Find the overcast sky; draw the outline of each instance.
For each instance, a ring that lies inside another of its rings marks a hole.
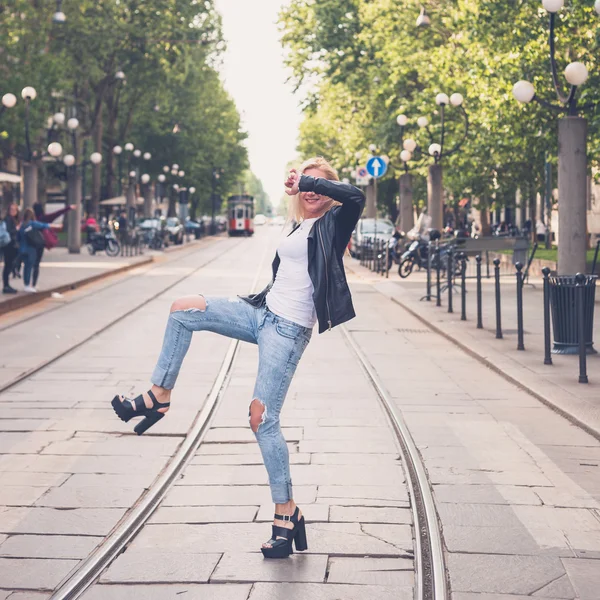
[[[233,97],[242,116],[243,125],[250,136],[247,141],[251,169],[261,180],[274,205],[278,203],[283,191],[283,181],[286,163],[296,157],[297,134],[301,116],[297,98],[291,93],[291,86],[285,84],[286,74],[283,65],[283,53],[279,40],[279,32],[275,24],[280,6],[287,4],[287,0],[216,0],[216,5],[223,17],[224,35],[228,45],[223,72],[225,87]]]

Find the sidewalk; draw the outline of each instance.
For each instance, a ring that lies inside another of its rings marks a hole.
[[[56,292],[61,293],[103,277],[144,264],[152,262],[152,255],[148,253],[136,256],[110,258],[103,253],[91,256],[84,247],[80,254],[69,254],[67,248],[55,248],[50,251],[45,251],[40,268],[40,273],[36,295],[23,292],[23,280],[11,278],[10,282],[13,287],[18,290],[18,294],[0,294],[0,315],[9,311],[26,306],[47,297]]]
[[[501,278],[501,296],[503,339],[496,339],[494,278],[482,279],[483,330],[476,329],[476,279],[467,279],[467,322],[461,322],[461,302],[460,287],[456,287],[453,297],[453,314],[447,312],[447,292],[442,294],[442,307],[436,307],[435,295],[430,302],[421,299],[426,292],[426,274],[417,272],[403,280],[391,272],[389,280],[383,279],[352,261],[348,267],[374,283],[376,288],[488,366],[586,429],[596,437],[600,437],[600,354],[587,355],[588,384],[578,384],[578,356],[552,355],[553,365],[544,365],[543,308],[542,280],[532,278],[523,290],[525,351],[517,351],[516,277],[505,276]],[[600,347],[600,315],[596,314],[594,332],[596,348]],[[434,281],[431,294],[436,294]]]

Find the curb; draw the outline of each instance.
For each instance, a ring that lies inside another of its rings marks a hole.
[[[592,427],[573,413],[558,406],[551,400],[540,394],[492,363],[486,358],[466,345],[462,343],[439,327],[435,325],[404,303],[392,296],[381,293],[402,308],[433,331],[454,344],[467,354],[481,363],[520,389],[534,397],[555,412],[582,429],[591,436],[600,441],[600,431]]]
[[[138,267],[147,265],[155,261],[153,257],[148,257],[147,259],[120,267],[116,269],[97,274],[80,280],[59,286],[33,294],[21,295],[6,301],[0,303],[0,315],[6,314],[15,310],[19,309],[32,305],[48,298],[54,293],[61,293],[77,289],[86,285],[113,275],[119,274]]]

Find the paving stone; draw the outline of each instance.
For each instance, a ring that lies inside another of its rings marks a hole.
[[[594,498],[592,495],[588,494],[583,490],[577,496],[567,490],[563,490],[555,488],[533,488],[533,490],[541,499],[544,505],[562,508],[585,508],[596,509],[600,508],[600,501]]]
[[[526,595],[530,594],[565,574],[565,570],[559,558],[516,555],[511,556],[449,553],[447,557],[447,565],[452,588],[456,592],[467,591],[471,592]]]
[[[600,558],[600,532],[596,531],[585,532],[581,531],[570,531],[564,533],[571,547],[575,552],[576,556],[591,558]]]
[[[349,522],[372,523],[412,524],[412,513],[409,509],[384,507],[362,507],[332,506],[330,510],[330,522]]]
[[[570,547],[564,534],[549,528],[537,529],[531,529],[508,527],[492,527],[476,526],[472,527],[444,525],[443,530],[444,541],[449,551],[454,552],[496,554],[507,554],[569,556],[573,556],[573,551]]]
[[[44,419],[0,419],[0,432],[13,432],[17,431],[21,432],[38,431],[43,431],[49,429],[54,422]]]
[[[326,454],[317,454],[311,454],[310,464],[339,465],[375,465],[379,466],[383,464],[400,464],[397,454],[336,454],[332,453]]]
[[[404,588],[391,587],[380,585],[356,585],[326,584],[272,583],[256,583],[253,588],[248,600],[295,600],[335,600],[413,600],[414,593],[412,588],[408,587]]]
[[[24,558],[75,559],[84,559],[102,541],[102,537],[81,536],[39,535],[13,535],[0,545],[0,556]]]
[[[329,522],[329,506],[324,504],[313,504],[307,503],[300,506],[303,514],[307,522]],[[273,521],[274,508],[272,503],[262,505],[256,517],[255,521],[260,522],[269,522]]]
[[[35,502],[36,506],[43,506],[61,508],[128,508],[133,505],[143,492],[143,488],[99,487],[100,486],[78,487],[67,487],[63,486],[51,490],[45,495]]]
[[[222,466],[202,465],[189,465],[178,482],[180,486],[193,485],[259,485],[268,483],[268,474],[263,464],[259,465],[231,466],[224,468]]]
[[[392,487],[393,486],[366,486],[356,485],[352,486],[344,485],[320,485],[318,489],[319,498],[323,497],[334,498],[360,498],[382,500],[408,500],[408,493],[405,485]]]
[[[134,540],[131,547],[138,549],[153,549],[159,547],[166,551],[192,548],[198,552],[256,552],[270,534],[270,527],[264,523],[249,523],[245,524],[171,525],[147,525]],[[310,553],[321,554],[354,554],[362,556],[369,554],[396,556],[401,554],[405,551],[395,543],[401,544],[403,539],[394,539],[393,543],[381,540],[374,535],[362,531],[358,523],[315,523],[308,525],[308,542]],[[386,526],[390,527],[405,527],[403,526]]]
[[[306,440],[376,440],[385,439],[393,435],[388,426],[358,426],[346,427],[339,424],[332,427],[306,426],[303,428],[304,432],[303,439]]]
[[[47,491],[47,487],[20,486],[8,485],[5,482],[3,477],[3,484],[0,488],[0,505],[9,506],[27,506],[31,505],[42,495]]]
[[[483,527],[506,528],[518,528],[523,525],[515,514],[512,507],[494,504],[458,504],[440,503],[437,508],[439,517],[444,525]]]
[[[3,485],[10,486],[40,488],[43,492],[54,486],[60,486],[68,479],[69,475],[60,473],[15,472],[10,472],[2,472],[1,477]]]
[[[67,481],[61,486],[63,489],[103,487],[104,488],[130,488],[143,489],[149,487],[155,478],[155,474],[151,472],[139,473],[134,472],[126,474],[109,474],[103,473],[99,474],[85,473],[71,475]]]
[[[51,443],[62,440],[66,440],[70,435],[65,432],[31,431],[29,432],[3,432],[0,438],[0,454],[36,454],[42,450]]]
[[[372,536],[378,539],[389,543],[408,551],[412,551],[413,545],[413,535],[411,525],[383,524],[360,524],[360,530],[364,533]]]
[[[526,487],[514,486],[482,485],[466,485],[462,484],[450,485],[439,484],[434,486],[434,492],[435,498],[438,503],[502,504],[508,504],[512,505],[516,504],[541,505],[541,500],[532,489]],[[537,489],[547,489],[545,488],[534,488]]]
[[[475,593],[453,592],[452,595],[453,600],[531,600],[532,597],[536,597],[535,594],[533,596],[525,595],[501,594],[481,593]],[[572,595],[571,597],[554,599],[552,600],[573,600]]]
[[[69,510],[58,510],[53,508],[34,507],[30,508],[0,508],[0,528],[3,533],[41,534],[88,535],[106,535],[123,515],[126,510],[113,508],[97,509],[89,509],[85,508]]]
[[[150,436],[131,436],[127,435],[110,439],[105,442],[92,441],[88,442],[76,439],[51,443],[43,450],[43,454],[74,455],[113,456],[117,457],[130,456],[143,456],[147,461],[160,456],[171,457],[181,442],[181,438],[173,438]]]
[[[345,506],[374,507],[408,508],[410,508],[410,504],[408,500],[404,501],[383,500],[363,498],[337,498],[319,497],[316,501],[317,504],[323,504],[331,506]]]
[[[150,519],[149,523],[183,523],[194,524],[215,523],[238,522],[250,522],[255,520],[259,507],[257,506],[210,506],[174,507],[160,506]]]
[[[174,553],[154,550],[150,551],[134,551],[128,550],[117,558],[100,578],[100,583],[177,583],[181,582],[198,583],[207,583],[211,574],[219,561],[221,554],[195,554],[178,551]]]
[[[223,556],[211,577],[211,582],[221,583],[228,582],[258,582],[262,581],[275,582],[315,582],[320,583],[325,581],[327,566],[327,556],[321,555],[300,554],[296,553],[287,560],[277,561],[265,560],[261,553],[233,553],[227,552]]]
[[[47,600],[49,597],[48,593],[27,591],[28,592],[17,592],[19,591],[13,593],[7,597],[10,600]],[[0,598],[5,598],[2,596],[2,592],[0,592]]]
[[[17,559],[5,558],[0,558],[0,579],[1,585],[15,590],[19,589],[38,590],[52,590],[72,568],[76,565],[78,561],[70,560],[26,559],[21,558]]]
[[[567,574],[549,583],[531,596],[537,598],[575,598],[575,593]],[[585,598],[585,596],[577,596],[581,598]]]
[[[168,493],[161,506],[237,506],[250,504],[255,505],[271,503],[271,494],[268,486],[249,485],[245,486],[207,486],[175,485]],[[317,486],[294,486],[294,498],[298,504],[302,505],[315,502],[317,491]]]
[[[263,465],[263,459],[260,454],[250,455],[213,455],[206,454],[195,456],[190,462],[191,465]],[[295,453],[289,456],[291,465],[302,464],[310,464],[312,455]]]
[[[242,428],[213,428],[208,431],[205,438],[206,442],[216,442],[220,443],[227,442],[252,442],[257,443],[254,434],[249,426]],[[282,427],[282,433],[287,442],[292,442],[302,440],[302,428],[286,427]]]
[[[414,586],[414,565],[412,560],[400,558],[373,558],[363,557],[359,558],[331,557],[329,563],[329,569],[327,583],[339,583],[369,585],[375,584],[379,585],[401,587],[409,587]]]
[[[581,600],[597,600],[599,596],[599,568],[600,564],[598,560],[576,559],[565,559],[561,562],[563,562],[571,583],[577,594],[577,597]]]
[[[82,595],[83,600],[130,600],[134,599],[153,600],[195,600],[246,600],[250,592],[251,586],[247,584],[227,585],[186,584],[152,585],[121,585],[112,584],[108,585],[95,585]]]
[[[137,474],[141,473],[156,474],[162,469],[162,461],[147,461],[141,457],[124,461],[116,460],[111,456],[22,455],[13,455],[7,456],[0,456],[0,471],[5,473],[16,472],[21,476],[25,476],[32,472],[37,472],[42,479],[46,477],[52,486],[55,474],[72,473],[80,473],[101,474],[105,473],[124,474]]]
[[[260,449],[254,438],[251,442],[245,443],[207,443],[205,439],[195,455],[236,455],[240,454],[248,456],[252,455],[261,456]],[[298,442],[288,442],[287,445],[290,455],[298,452]]]
[[[600,532],[600,521],[596,515],[591,511],[587,509],[565,508],[557,508],[546,506],[516,506],[513,510],[522,523],[528,528],[550,528],[560,530],[565,532],[582,531],[596,531]]]
[[[363,454],[367,453],[376,454],[397,454],[398,451],[391,435],[388,439],[380,440],[366,440],[362,439],[358,440],[308,440],[299,442],[299,451],[302,453],[354,453]]]

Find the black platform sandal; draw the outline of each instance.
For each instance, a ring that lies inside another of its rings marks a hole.
[[[135,433],[141,435],[148,429],[164,417],[165,413],[159,411],[160,408],[170,407],[170,403],[162,403],[158,402],[153,392],[149,389],[148,394],[153,404],[152,408],[148,408],[145,403],[142,394],[133,399],[125,398],[122,400],[120,396],[115,396],[111,403],[114,410],[118,417],[126,423],[133,417],[145,417],[142,421],[137,424],[134,429]]]
[[[272,527],[272,537],[267,543],[272,546],[269,548],[262,547],[261,550],[265,558],[286,558],[293,554],[292,541],[297,551],[301,551],[308,550],[304,516],[298,519],[299,509],[297,506],[293,516],[274,514],[275,520],[290,521],[294,524],[294,529],[289,529],[274,525]]]

